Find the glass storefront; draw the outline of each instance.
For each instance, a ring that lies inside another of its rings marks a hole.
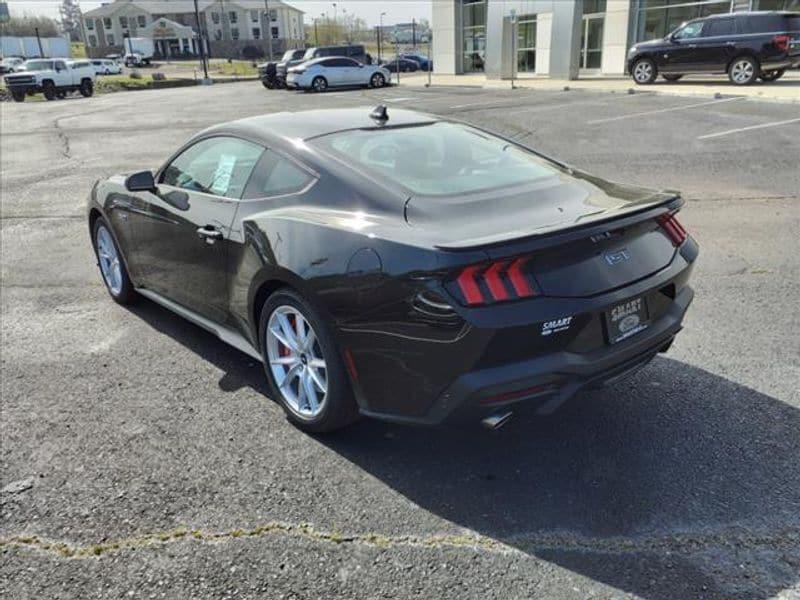
[[[731,12],[731,0],[705,0],[701,1],[671,0],[640,0],[635,41],[637,42],[663,38],[686,21],[715,14]]]
[[[463,46],[462,51],[463,69],[464,73],[473,72],[483,72],[485,61],[486,35],[486,0],[462,0],[462,26]]]
[[[753,0],[753,10],[760,10],[765,11],[774,10],[778,11],[782,10],[789,11],[800,11],[800,0]]]
[[[535,15],[524,15],[517,18],[517,72],[535,72],[536,68],[536,42],[537,24]]]

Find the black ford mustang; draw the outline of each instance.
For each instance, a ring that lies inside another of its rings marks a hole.
[[[281,402],[290,420],[307,431],[327,431],[347,425],[360,414],[401,422],[432,424],[469,415],[496,425],[507,419],[510,403],[533,403],[542,414],[553,410],[582,388],[612,381],[638,368],[671,345],[694,294],[687,282],[699,249],[674,216],[683,204],[678,195],[607,182],[557,162],[515,142],[467,125],[413,112],[380,107],[259,116],[213,127],[193,137],[154,174],[147,171],[97,182],[90,195],[88,218],[100,269],[111,296],[122,304],[142,295],[174,311],[263,362],[273,397]]]

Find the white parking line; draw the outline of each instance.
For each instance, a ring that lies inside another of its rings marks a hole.
[[[390,102],[404,102],[416,100],[419,98],[415,97],[402,97],[398,98],[386,97],[388,98],[383,98],[383,101]]]
[[[774,127],[788,124],[800,122],[800,118],[791,119],[782,121],[750,126],[746,127],[728,130],[706,135],[700,136],[696,139],[701,140],[709,139],[757,129]]]
[[[745,97],[734,97],[698,103],[649,111],[628,114],[607,118],[588,121],[587,124],[597,124],[617,121],[625,119],[664,113],[700,107],[746,99]]]

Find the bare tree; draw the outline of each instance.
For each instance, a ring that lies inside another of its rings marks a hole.
[[[11,37],[20,36],[34,36],[37,28],[41,37],[53,37],[58,35],[58,29],[56,21],[47,17],[41,16],[24,16],[22,17],[12,17],[7,23],[0,25],[0,34]]]
[[[79,0],[63,0],[60,8],[61,24],[61,28],[63,32],[69,35],[71,41],[83,41],[83,34],[81,22],[82,16],[81,10],[79,4]]]

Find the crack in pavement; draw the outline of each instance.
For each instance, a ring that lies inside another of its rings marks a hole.
[[[61,558],[78,559],[96,558],[108,554],[122,551],[159,547],[168,544],[192,541],[207,544],[233,542],[240,539],[261,538],[277,535],[331,544],[352,544],[384,549],[400,547],[466,549],[498,554],[533,553],[544,550],[620,554],[670,551],[687,554],[714,548],[786,550],[800,548],[800,528],[788,527],[776,532],[753,532],[740,528],[717,532],[691,534],[685,533],[635,538],[614,537],[608,538],[596,538],[558,534],[525,534],[512,536],[502,541],[474,533],[420,536],[416,535],[386,535],[378,533],[345,534],[335,530],[320,530],[307,523],[293,524],[275,521],[250,529],[236,529],[219,532],[182,528],[112,541],[84,545],[47,539],[34,535],[18,535],[0,539],[0,550],[15,549],[27,549],[41,552]]]
[[[70,146],[69,136],[67,135],[61,127],[59,122],[63,117],[54,120],[53,124],[56,130],[57,135],[62,144],[63,149],[62,149],[61,153],[65,158],[71,159]]]

